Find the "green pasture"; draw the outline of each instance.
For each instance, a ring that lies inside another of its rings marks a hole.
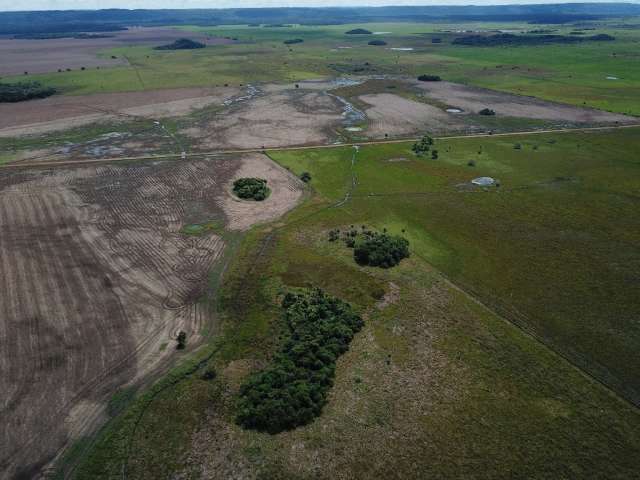
[[[586,42],[574,45],[555,45],[516,47],[472,47],[454,46],[449,43],[463,31],[480,32],[504,31],[524,32],[534,29],[551,29],[558,34],[567,34],[576,27],[481,22],[457,24],[392,23],[320,26],[295,26],[288,28],[234,26],[206,27],[182,27],[187,31],[198,31],[211,35],[238,39],[236,44],[211,46],[205,49],[178,51],[157,51],[149,47],[122,47],[101,53],[126,57],[131,66],[14,77],[6,80],[33,79],[58,88],[66,94],[83,94],[197,86],[236,85],[259,82],[287,82],[315,78],[350,75],[375,74],[416,76],[421,73],[438,74],[445,79],[555,101],[625,113],[640,115],[640,57],[636,54],[640,44],[640,30],[615,28],[623,20],[612,20],[584,33],[588,35],[607,33],[617,37],[614,42]],[[392,32],[382,35],[345,35],[346,30],[362,27],[374,32]],[[366,45],[370,39],[383,39],[389,43],[385,48]],[[283,40],[301,38],[305,43],[284,46]],[[431,43],[433,37],[442,38],[442,44]],[[414,51],[394,51],[389,48],[408,48]],[[619,80],[606,80],[609,75]]]
[[[132,402],[132,407],[110,422],[76,471],[76,478],[102,478],[126,474],[127,478],[199,478],[204,475],[198,459],[217,458],[222,472],[255,472],[258,478],[517,478],[631,478],[640,467],[640,413],[630,402],[638,403],[638,273],[638,189],[637,130],[611,132],[438,140],[439,160],[413,157],[409,144],[363,146],[354,156],[354,148],[269,152],[270,157],[296,174],[307,170],[312,176],[306,201],[276,225],[256,228],[246,236],[226,275],[216,303],[223,326],[222,335],[206,350],[213,353],[207,364],[219,373],[214,381],[203,381],[200,369],[172,384],[184,367]],[[338,365],[331,396],[322,416],[310,425],[274,436],[244,431],[233,423],[237,387],[247,373],[265,362],[276,349],[280,327],[277,298],[290,287],[317,286],[349,302],[366,315],[366,324]],[[328,230],[365,226],[405,235],[411,242],[412,256],[390,271],[358,266],[343,242],[328,242]],[[468,181],[484,174],[500,179],[500,188],[472,188]],[[384,292],[397,294],[387,307],[376,306]],[[340,204],[356,178],[356,185],[347,201]]]

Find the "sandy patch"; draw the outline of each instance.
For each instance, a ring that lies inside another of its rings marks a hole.
[[[281,216],[296,205],[301,198],[303,185],[301,181],[289,171],[279,166],[265,155],[259,154],[241,156],[241,163],[240,167],[226,185],[226,194],[222,200],[222,207],[228,219],[228,228],[235,230],[245,230],[255,224],[271,221]],[[238,199],[232,192],[232,184],[234,180],[243,177],[256,177],[266,179],[271,190],[270,196],[263,201],[259,202]]]
[[[197,127],[187,129],[183,133],[199,140],[201,149],[230,148],[254,148],[325,143],[329,142],[332,130],[338,127],[342,118],[342,108],[334,99],[324,93],[297,89],[271,92],[266,88],[261,95],[241,104]]]
[[[556,120],[583,123],[605,123],[610,122],[633,123],[638,121],[632,117],[596,110],[548,102],[531,97],[521,96],[474,87],[442,81],[443,82],[415,83],[418,87],[425,91],[426,95],[443,103],[461,108],[467,113],[476,113],[485,108],[493,109],[497,115],[546,120]]]
[[[187,114],[196,109],[222,102],[240,91],[235,87],[220,87],[218,88],[189,88],[101,94],[78,96],[57,96],[15,104],[0,104],[0,137],[4,137],[46,133],[85,125],[99,121],[113,120],[120,116],[139,116],[147,118],[157,118]]]
[[[372,106],[364,111],[371,122],[367,131],[371,137],[382,137],[386,134],[391,136],[408,135],[425,132],[425,131],[459,126],[460,124],[455,118],[434,106],[409,100],[394,94],[387,93],[363,95],[357,98]]]

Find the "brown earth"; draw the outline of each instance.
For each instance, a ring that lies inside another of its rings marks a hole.
[[[223,148],[254,148],[327,143],[332,139],[334,130],[339,127],[342,116],[342,106],[333,98],[325,93],[304,89],[284,89],[269,86],[264,88],[258,95],[234,105],[227,111],[196,126],[186,129],[183,133],[198,141],[198,148],[204,150]]]
[[[216,88],[189,88],[154,90],[149,91],[97,94],[78,96],[56,96],[14,104],[0,104],[0,137],[8,137],[35,134],[40,134],[67,129],[100,121],[111,120],[120,117],[133,117],[156,118],[185,115],[196,109],[223,102],[228,98],[238,93],[239,89],[232,87],[220,87]]]
[[[132,27],[125,31],[104,33],[113,36],[108,38],[84,39],[65,38],[59,39],[22,39],[0,38],[0,75],[16,75],[24,72],[35,73],[55,72],[59,69],[77,69],[83,67],[111,66],[126,65],[128,61],[121,57],[113,59],[108,56],[101,58],[97,56],[98,52],[105,49],[128,46],[157,46],[169,43],[180,38],[187,37],[209,45],[233,43],[232,39],[212,38],[200,33],[182,31],[165,27]]]
[[[213,231],[195,237],[180,232],[188,224],[219,220],[229,228],[247,228],[254,222],[271,220],[293,206],[300,197],[300,183],[291,174],[273,164],[265,155],[247,157],[192,161],[159,162],[121,166],[108,166],[7,172],[0,175],[0,258],[2,273],[0,285],[0,378],[2,430],[0,437],[0,477],[34,478],[71,441],[91,431],[107,416],[106,402],[117,389],[147,381],[181,355],[175,349],[175,339],[180,329],[187,333],[189,352],[202,343],[204,331],[215,332],[216,322],[203,298],[212,266],[220,260],[226,242]],[[240,174],[249,173],[266,175],[273,192],[259,213],[252,208],[230,208],[229,182]]]
[[[574,123],[586,123],[590,124],[614,122],[627,123],[636,123],[637,119],[625,115],[555,103],[542,100],[532,97],[522,96],[443,81],[441,82],[417,82],[415,85],[422,89],[428,97],[456,108],[460,108],[466,113],[476,113],[485,108],[489,108],[495,111],[497,115],[535,119],[563,121]]]

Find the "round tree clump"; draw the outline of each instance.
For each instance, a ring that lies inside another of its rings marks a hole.
[[[395,266],[403,259],[409,257],[409,242],[405,238],[398,236],[394,236],[383,233],[369,236],[363,240],[356,243],[354,250],[354,257],[357,263],[361,265],[377,266],[383,268],[389,268]]]
[[[241,178],[234,181],[233,186],[233,191],[239,198],[246,199],[251,199],[257,201],[261,201],[267,198],[270,194],[270,190],[267,186],[267,180],[259,178],[249,178]]]

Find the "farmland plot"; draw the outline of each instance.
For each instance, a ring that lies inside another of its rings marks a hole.
[[[0,472],[32,479],[67,443],[88,432],[106,416],[106,401],[118,388],[140,385],[175,359],[175,339],[180,331],[187,332],[188,350],[196,348],[207,334],[215,332],[216,324],[206,295],[211,268],[219,261],[226,243],[223,225],[240,230],[257,221],[269,221],[293,206],[300,197],[300,185],[297,179],[262,155],[249,158],[221,158],[209,161],[169,162],[118,167],[101,167],[5,173],[0,180],[0,252],[3,294],[0,300],[0,385],[4,428],[0,442]],[[273,195],[263,203],[266,213],[243,222],[237,219],[254,205],[228,210],[229,184],[247,161],[268,171]],[[185,231],[185,226],[207,222],[220,226],[195,235]]]

